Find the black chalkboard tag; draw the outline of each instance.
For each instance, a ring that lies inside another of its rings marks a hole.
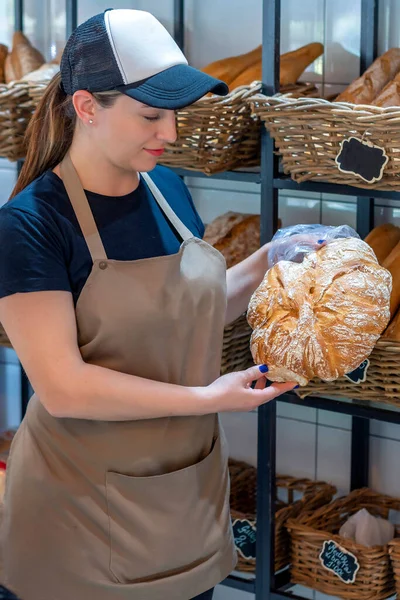
[[[256,559],[256,530],[255,523],[245,519],[235,519],[233,522],[233,530],[235,545],[239,553],[246,559]]]
[[[340,151],[336,157],[335,161],[340,171],[347,174],[352,174],[360,178],[369,183],[374,183],[382,178],[384,169],[389,159],[384,148],[375,145],[370,142],[355,137],[351,137],[342,141],[340,145]]]
[[[366,381],[368,369],[370,365],[370,361],[367,359],[362,362],[360,366],[353,371],[344,376],[353,383],[357,384],[362,383]]]
[[[332,572],[345,583],[348,584],[354,583],[356,579],[356,575],[360,567],[356,557],[333,541],[329,540],[324,542],[323,549],[319,556],[322,566],[327,570]]]

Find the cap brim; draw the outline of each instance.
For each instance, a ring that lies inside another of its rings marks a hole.
[[[209,92],[223,96],[229,93],[229,88],[227,84],[185,64],[181,64],[169,68],[143,81],[128,85],[120,86],[116,89],[136,100],[150,106],[158,108],[175,110],[192,104]]]

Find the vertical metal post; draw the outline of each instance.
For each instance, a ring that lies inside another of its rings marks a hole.
[[[371,64],[375,59],[377,55],[378,23],[378,0],[362,0],[361,5],[361,27],[360,62],[360,73],[362,74]]]
[[[357,200],[357,224],[356,228],[361,238],[365,238],[374,226],[374,198],[358,197]]]
[[[14,0],[14,30],[17,31],[23,31],[23,24],[24,4],[24,0]]]
[[[352,417],[352,424],[351,458],[350,488],[353,490],[368,486],[369,482],[369,442],[370,420],[358,417]]]
[[[351,477],[350,486],[352,490],[368,485],[369,475],[369,437],[370,425],[368,420],[353,416],[352,421],[351,464]],[[378,18],[378,0],[361,0],[361,31],[360,54],[360,75],[370,66],[377,56]],[[365,238],[374,225],[374,198],[357,197],[357,230],[361,238]]]
[[[184,0],[174,0],[174,38],[176,42],[182,51],[184,51],[185,36],[184,21]]]
[[[351,457],[351,467],[350,484],[351,490],[357,489],[368,485],[369,475],[369,437],[370,425],[368,420],[358,417],[352,417],[352,424]],[[362,238],[365,238],[374,225],[374,198],[357,197],[357,231]]]
[[[256,600],[265,600],[270,597],[270,592],[274,585],[274,523],[276,486],[275,482],[276,426],[276,402],[273,401],[258,408],[257,493],[257,513],[256,570],[255,595]],[[275,156],[273,140],[263,126],[261,140],[261,243],[263,244],[270,240],[276,228],[278,216],[278,190],[274,188],[273,181],[278,171],[278,162]],[[263,94],[274,94],[279,88],[280,25],[281,4],[280,0],[263,0],[263,13],[262,36],[263,41],[262,64]]]
[[[27,407],[29,400],[33,393],[33,391],[29,381],[23,368],[21,364],[20,371],[20,376],[21,398],[21,418],[23,418],[26,412]]]
[[[66,0],[66,37],[68,38],[71,34],[76,28],[78,23],[78,15],[77,0]]]

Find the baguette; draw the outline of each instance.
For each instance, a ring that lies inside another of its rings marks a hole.
[[[371,104],[377,97],[386,85],[396,76],[400,69],[400,48],[392,48],[375,60],[371,66],[365,71],[363,75],[354,81],[336,98],[335,102],[348,102],[356,104]]]
[[[381,265],[389,255],[394,248],[400,241],[400,228],[390,223],[385,223],[385,224],[375,227],[367,236],[364,240],[373,249],[378,261]]]
[[[394,248],[383,262],[382,265],[384,267],[391,273],[392,277],[392,288],[390,304],[390,309],[391,319],[395,315],[400,305],[400,241]]]
[[[229,85],[244,71],[254,63],[261,60],[262,50],[262,45],[247,53],[214,61],[202,69],[203,72],[209,75],[225,82]]]
[[[8,54],[5,60],[4,71],[5,81],[7,84],[17,79],[17,77],[14,71],[13,65],[11,59],[11,54]]]
[[[5,44],[0,44],[0,83],[4,83],[6,82],[5,73],[5,65],[8,54],[8,48]]]
[[[240,74],[229,86],[230,91],[240,86],[247,85],[251,84],[254,81],[262,81],[262,61],[260,60],[252,65]]]
[[[11,52],[9,56],[9,63],[6,75],[9,78],[7,82],[20,79],[25,75],[39,68],[45,61],[43,55],[33,47],[27,37],[21,31],[15,31],[13,38],[13,44]]]
[[[400,73],[398,73],[393,80],[388,83],[381,92],[372,103],[373,105],[383,107],[400,106]]]
[[[317,42],[313,42],[302,47],[294,51],[283,54],[280,58],[280,84],[282,86],[296,83],[298,79],[307,67],[315,61],[324,52],[324,48],[323,44]]]
[[[284,86],[296,83],[298,79],[307,67],[317,58],[323,53],[324,49],[323,45],[319,43],[311,43],[296,50],[288,53],[283,54],[280,58],[280,85]],[[262,81],[262,61],[260,59],[245,70],[230,84],[230,91],[242,85],[248,85],[254,81]]]

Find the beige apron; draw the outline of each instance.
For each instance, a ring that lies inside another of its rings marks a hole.
[[[4,566],[3,583],[25,600],[187,600],[214,586],[226,577],[235,565],[236,555],[232,538],[228,501],[229,491],[226,443],[216,415],[119,422],[52,418],[35,394],[14,440],[8,467],[3,528]],[[226,304],[225,261],[215,249],[192,234],[177,217],[147,174],[142,174],[163,213],[184,241],[177,254],[133,261],[115,261],[107,257],[87,200],[69,156],[62,163],[62,177],[93,259],[93,268],[79,298],[76,309],[79,347],[84,361],[118,371],[159,381],[190,386],[204,386],[218,378]]]

